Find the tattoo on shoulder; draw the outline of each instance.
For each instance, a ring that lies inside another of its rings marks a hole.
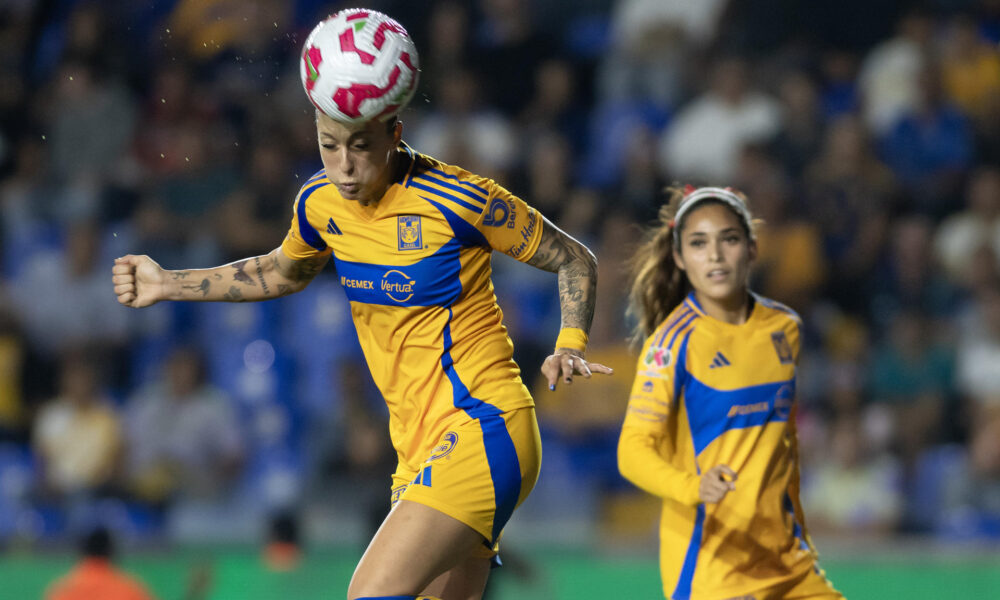
[[[233,277],[234,280],[243,283],[248,284],[252,286],[256,286],[256,284],[250,276],[246,274],[244,270],[249,260],[249,258],[241,261],[236,262],[231,265],[235,270]]]

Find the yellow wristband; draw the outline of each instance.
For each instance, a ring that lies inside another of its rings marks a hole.
[[[588,341],[588,336],[586,332],[578,328],[567,327],[562,329],[559,334],[555,346],[557,348],[565,348],[585,352]]]

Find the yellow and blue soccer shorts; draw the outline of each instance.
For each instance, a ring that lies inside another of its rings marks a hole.
[[[805,571],[799,575],[765,590],[752,594],[733,597],[726,600],[844,600],[843,596],[833,588],[830,582],[826,579],[825,574],[817,565],[813,568]]]
[[[431,507],[468,525],[481,534],[487,542],[483,556],[494,556],[501,532],[515,509],[528,495],[537,481],[541,462],[541,442],[534,407],[524,407],[509,412],[489,411],[457,422],[444,433],[415,471],[400,463],[392,477],[392,505],[401,500],[412,501]]]

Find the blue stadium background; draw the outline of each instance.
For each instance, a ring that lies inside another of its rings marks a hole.
[[[654,559],[656,502],[631,489],[616,472],[614,448],[633,368],[624,313],[625,264],[642,225],[652,222],[667,182],[733,185],[746,192],[764,224],[754,289],[793,306],[806,320],[799,413],[805,511],[820,550],[834,562],[865,556],[913,568],[903,581],[928,565],[967,581],[962,570],[997,559],[1000,537],[1000,1],[976,0],[793,2],[789,0],[559,0],[369,1],[407,26],[420,49],[422,77],[416,98],[402,115],[405,139],[418,150],[495,178],[593,249],[601,261],[599,300],[590,357],[619,367],[616,378],[551,394],[534,380],[559,328],[555,278],[498,256],[494,261],[496,289],[528,384],[536,391],[545,451],[541,483],[512,523],[507,537],[514,565],[500,581],[531,581],[516,557],[580,575],[591,569],[631,581],[613,568],[618,559]],[[32,595],[66,562],[81,531],[107,525],[144,574],[157,582],[157,553],[179,573],[192,553],[252,553],[289,527],[322,556],[350,564],[386,510],[391,455],[380,397],[366,374],[343,294],[332,268],[297,296],[258,304],[162,304],[137,312],[117,306],[110,286],[110,264],[121,253],[147,253],[167,268],[210,266],[269,251],[283,239],[297,188],[319,168],[312,113],[298,79],[298,51],[314,22],[348,4],[307,0],[165,0],[161,1],[7,0],[0,9],[0,568]],[[586,550],[573,568],[555,564],[567,548]],[[644,562],[640,575],[657,591],[655,564]],[[155,589],[170,594],[172,574]]]

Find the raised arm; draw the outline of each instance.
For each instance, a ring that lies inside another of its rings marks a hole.
[[[206,269],[178,270],[165,270],[149,257],[142,255],[127,255],[116,259],[112,271],[115,292],[120,303],[135,308],[146,307],[162,300],[193,301],[217,301],[240,302],[265,300],[283,296],[303,290],[328,261],[329,256],[325,255],[296,260],[287,257],[279,247],[265,255],[248,258],[225,265]]]
[[[612,370],[606,366],[587,362],[583,357],[593,317],[596,299],[597,267],[596,258],[590,250],[543,217],[543,227],[538,247],[527,263],[541,269],[557,273],[561,314],[561,331],[556,343],[555,352],[544,361],[541,370],[547,377],[550,389],[554,389],[560,375],[565,383],[571,383],[574,373],[589,378],[592,372],[611,374]]]

